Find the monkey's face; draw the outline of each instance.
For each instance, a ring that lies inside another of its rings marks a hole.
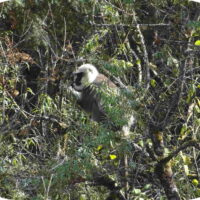
[[[80,66],[77,71],[73,73],[73,82],[72,86],[74,89],[78,91],[82,91],[83,89],[87,87],[94,82],[98,75],[99,74],[97,70],[93,65],[89,64],[83,64],[85,65]]]
[[[84,75],[84,72],[74,72],[73,75],[73,81],[72,86],[75,90],[80,91],[84,89],[83,79]]]
[[[74,81],[75,85],[79,86],[83,83],[81,81],[83,77],[84,73],[82,72],[78,73],[75,73],[74,76]]]

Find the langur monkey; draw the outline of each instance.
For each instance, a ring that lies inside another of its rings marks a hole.
[[[118,91],[118,87],[108,78],[104,75],[98,72],[97,68],[94,65],[90,64],[82,64],[73,74],[73,81],[71,89],[72,93],[76,96],[77,100],[77,102],[81,107],[82,109],[91,114],[92,121],[93,120],[99,122],[108,122],[108,118],[105,112],[103,104],[101,100],[101,96],[98,92],[98,88],[105,86],[109,89],[113,90]],[[124,135],[128,135],[129,133],[130,128],[133,124],[135,122],[135,118],[132,116],[130,116],[129,120],[126,125],[122,127],[122,131],[124,132]]]
[[[72,87],[76,92],[74,93],[77,98],[77,101],[80,106],[87,112],[91,114],[92,121],[93,120],[99,122],[105,121],[107,117],[102,104],[100,95],[97,91],[97,89],[101,87],[103,84],[110,88],[117,89],[117,86],[105,76],[104,75],[99,73],[95,66],[91,64],[82,64],[73,74],[73,80]]]

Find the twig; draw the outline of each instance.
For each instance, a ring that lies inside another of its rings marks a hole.
[[[149,61],[148,54],[145,42],[144,37],[140,28],[140,26],[137,22],[136,15],[134,15],[133,18],[134,22],[137,24],[136,27],[139,34],[140,39],[141,43],[141,44],[143,51],[144,56],[143,57],[145,72],[145,84],[147,90],[149,87],[150,80],[150,76]],[[134,13],[136,14],[135,11]]]
[[[48,200],[49,198],[49,193],[52,181],[54,174],[51,174],[51,176],[48,184],[46,188],[46,186],[45,181],[43,176],[41,177],[42,179],[44,189],[45,195],[44,193],[45,197],[45,200]]]
[[[138,68],[137,66],[138,70],[138,82],[140,86],[142,82],[142,67],[139,61],[138,63],[137,64]],[[138,55],[136,53],[131,47],[130,50],[133,56],[135,57],[136,61],[138,61],[140,60]]]
[[[105,24],[100,24],[94,23],[90,21],[90,25],[98,27],[106,27],[115,28],[117,26],[119,28],[123,27],[124,28],[130,28],[138,26],[141,27],[156,27],[167,26],[171,26],[171,24],[162,24],[164,23],[158,24],[139,24],[135,23],[129,24],[107,24],[103,23]]]
[[[178,155],[180,151],[182,151],[189,147],[194,147],[198,149],[199,151],[200,149],[200,145],[197,141],[193,140],[190,141],[182,145],[177,149],[171,153],[166,157],[159,161],[161,163],[165,164]]]

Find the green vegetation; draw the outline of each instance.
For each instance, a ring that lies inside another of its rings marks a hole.
[[[0,181],[0,197],[16,200],[111,200],[190,199],[200,197],[200,122],[199,118],[200,114],[200,24],[199,3],[185,0],[101,0],[15,0],[0,3]],[[137,120],[134,127],[128,135],[123,135],[122,131],[114,131],[111,127],[91,121],[89,116],[76,105],[74,98],[67,89],[70,84],[70,74],[83,63],[93,63],[99,71],[112,79],[122,88],[120,94],[105,90],[100,91],[104,100],[105,108],[112,123],[120,127],[126,124],[132,113]]]

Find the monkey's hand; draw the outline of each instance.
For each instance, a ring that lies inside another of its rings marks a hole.
[[[67,92],[71,93],[77,100],[81,98],[81,92],[79,92],[72,88],[74,87],[71,86],[67,88]]]

